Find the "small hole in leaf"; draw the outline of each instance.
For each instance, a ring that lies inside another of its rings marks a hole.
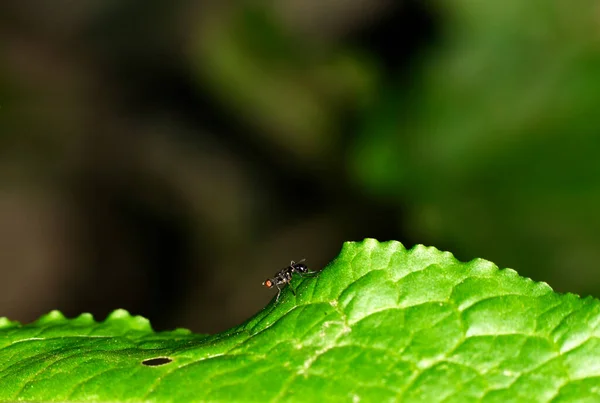
[[[156,358],[153,358],[142,361],[142,364],[148,366],[158,366],[166,364],[172,362],[172,359],[165,357],[160,357]]]

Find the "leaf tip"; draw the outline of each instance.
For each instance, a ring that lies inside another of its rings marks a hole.
[[[20,322],[16,321],[12,321],[10,320],[6,317],[0,317],[0,329],[5,329],[18,326],[20,325]]]
[[[393,240],[385,241],[380,241],[376,239],[372,238],[365,238],[361,241],[350,241],[344,242],[342,249],[339,255],[340,256],[351,254],[355,254],[358,252],[370,252],[376,249],[386,249],[392,252],[405,250],[404,246],[401,242]]]
[[[150,323],[148,319],[138,315],[132,316],[127,310],[123,309],[116,309],[107,316],[105,322],[126,322],[130,328],[138,330],[152,330]]]
[[[91,324],[95,322],[94,319],[93,315],[90,313],[82,313],[73,320],[76,321],[76,322],[86,324]]]
[[[46,324],[50,323],[66,321],[67,320],[63,313],[58,310],[53,310],[42,316],[34,323],[41,324]]]

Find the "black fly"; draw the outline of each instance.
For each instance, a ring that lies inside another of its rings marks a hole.
[[[285,286],[285,285],[290,283],[294,273],[297,273],[301,276],[310,276],[316,274],[317,272],[310,271],[306,265],[302,263],[304,259],[299,262],[291,261],[291,264],[277,272],[274,277],[266,280],[262,283],[265,287],[269,288],[273,288],[274,286],[278,288],[278,292],[276,297],[276,301],[278,301],[281,291],[281,286]],[[292,293],[296,294],[293,289],[291,289]]]

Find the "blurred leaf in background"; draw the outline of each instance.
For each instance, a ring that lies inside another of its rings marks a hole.
[[[380,197],[393,197],[407,207],[408,231],[419,235],[419,241],[454,250],[460,256],[485,256],[505,266],[518,267],[523,273],[549,282],[560,290],[573,289],[586,293],[599,291],[598,262],[600,258],[600,162],[600,114],[600,9],[595,1],[585,1],[574,8],[565,2],[523,1],[514,0],[498,3],[463,0],[436,2],[442,23],[442,40],[423,53],[410,83],[396,81],[393,92],[382,88],[382,97],[365,121],[360,138],[355,142],[353,171],[358,181]]]
[[[316,37],[311,38],[283,24],[284,20],[275,12],[274,7],[247,5],[230,10],[220,10],[198,24],[192,56],[200,82],[207,86],[242,119],[257,128],[262,135],[267,136],[266,141],[287,153],[304,156],[307,160],[323,160],[333,153],[341,138],[341,120],[344,110],[353,110],[365,104],[373,92],[377,78],[377,73],[366,56],[350,49],[337,42],[332,42]]]

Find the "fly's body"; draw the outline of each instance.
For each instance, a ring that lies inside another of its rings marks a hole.
[[[302,261],[298,262],[291,261],[291,264],[277,272],[274,277],[268,279],[263,282],[263,285],[268,288],[276,287],[278,291],[276,298],[276,301],[278,301],[282,288],[283,287],[291,282],[293,274],[296,273],[300,274],[301,276],[308,275],[312,275],[317,273],[310,271],[306,265],[301,263],[304,259]],[[292,289],[292,291],[295,296],[295,292]]]

